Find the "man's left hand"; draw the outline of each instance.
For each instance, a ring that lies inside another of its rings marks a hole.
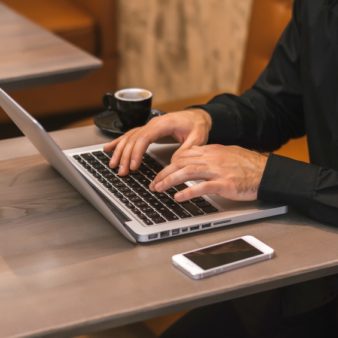
[[[194,146],[180,152],[172,158],[171,163],[158,174],[150,185],[150,189],[158,192],[162,192],[173,186],[192,180],[202,180],[202,181],[175,194],[175,199],[180,202],[187,200],[206,194],[217,194],[227,199],[234,200],[248,201],[257,199],[257,193],[267,161],[267,156],[236,146],[206,145],[204,146]]]

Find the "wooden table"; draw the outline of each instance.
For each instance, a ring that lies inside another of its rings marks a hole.
[[[101,66],[102,62],[98,59],[76,47],[18,14],[0,2],[0,87],[9,90],[16,89],[37,84],[41,84],[74,79],[83,75],[88,72]]]
[[[218,230],[145,245],[133,245],[123,237],[37,154],[26,138],[22,138],[0,141],[0,337],[25,336],[65,336],[122,325],[173,312],[337,273],[338,269],[338,230],[290,213],[286,215]],[[276,258],[200,281],[191,280],[171,265],[172,254],[246,234],[257,236],[275,249]],[[79,146],[107,140],[92,126],[56,132],[52,134],[61,147]]]

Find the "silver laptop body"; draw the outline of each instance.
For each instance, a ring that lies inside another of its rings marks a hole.
[[[39,123],[4,91],[0,88],[0,105],[11,119],[30,140],[49,163],[71,184],[119,231],[132,242],[147,242],[225,226],[286,213],[288,207],[284,205],[270,205],[259,202],[232,202],[216,196],[205,196],[182,205],[175,202],[170,194],[166,193],[149,197],[147,187],[148,180],[144,171],[135,173],[127,179],[118,177],[115,172],[108,167],[102,168],[108,161],[105,156],[109,159],[108,155],[102,152],[103,145],[95,145],[62,151],[59,147]],[[152,168],[158,162],[163,166],[169,163],[171,155],[178,146],[171,144],[151,144],[145,156],[150,160],[142,166],[146,173],[156,174]],[[135,191],[129,192],[135,185],[141,192]],[[188,186],[195,182],[186,182]],[[97,160],[99,164],[91,164]]]

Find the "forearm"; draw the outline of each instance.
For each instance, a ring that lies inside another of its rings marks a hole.
[[[209,143],[217,143],[227,145],[231,145],[235,144],[247,148],[263,151],[272,151],[277,149],[291,138],[300,136],[304,134],[304,129],[303,120],[298,113],[294,114],[291,102],[292,98],[283,96],[284,94],[274,95],[268,91],[273,89],[265,90],[258,87],[259,81],[254,88],[248,91],[243,96],[238,96],[227,94],[218,95],[206,104],[199,106],[208,112],[212,119],[212,127],[209,138]],[[283,102],[282,106],[279,102]]]
[[[209,140],[210,143],[235,144],[248,148],[266,151],[275,150],[289,139],[304,135],[305,129],[302,91],[303,87],[300,76],[301,61],[301,11],[302,1],[297,1],[292,19],[280,39],[266,68],[256,82],[252,89],[240,96],[225,94],[217,96],[206,104],[199,106],[209,112],[213,122]]]
[[[314,165],[301,162],[275,155],[270,155],[263,176],[258,193],[258,199],[273,202],[285,203],[296,208],[308,216],[321,222],[333,225],[338,227],[338,172],[334,170],[321,167]]]

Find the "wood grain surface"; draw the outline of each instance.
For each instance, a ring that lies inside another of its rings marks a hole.
[[[15,89],[35,84],[48,83],[68,79],[72,79],[83,75],[87,72],[101,66],[102,62],[95,57],[83,51],[34,23],[16,13],[0,2],[0,46],[1,51],[0,56],[0,86],[6,89]]]
[[[0,337],[47,336],[61,337],[114,327],[177,311],[278,287],[338,272],[338,233],[336,229],[313,222],[294,213],[265,220],[247,223],[218,230],[145,245],[133,245],[122,236],[56,172],[34,150],[23,136],[17,139],[0,141]],[[247,234],[254,235],[275,249],[276,255],[272,260],[262,262],[200,281],[193,281],[172,266],[170,258],[173,254]],[[100,142],[106,140],[93,126],[56,132],[52,135],[62,147],[75,146]]]

